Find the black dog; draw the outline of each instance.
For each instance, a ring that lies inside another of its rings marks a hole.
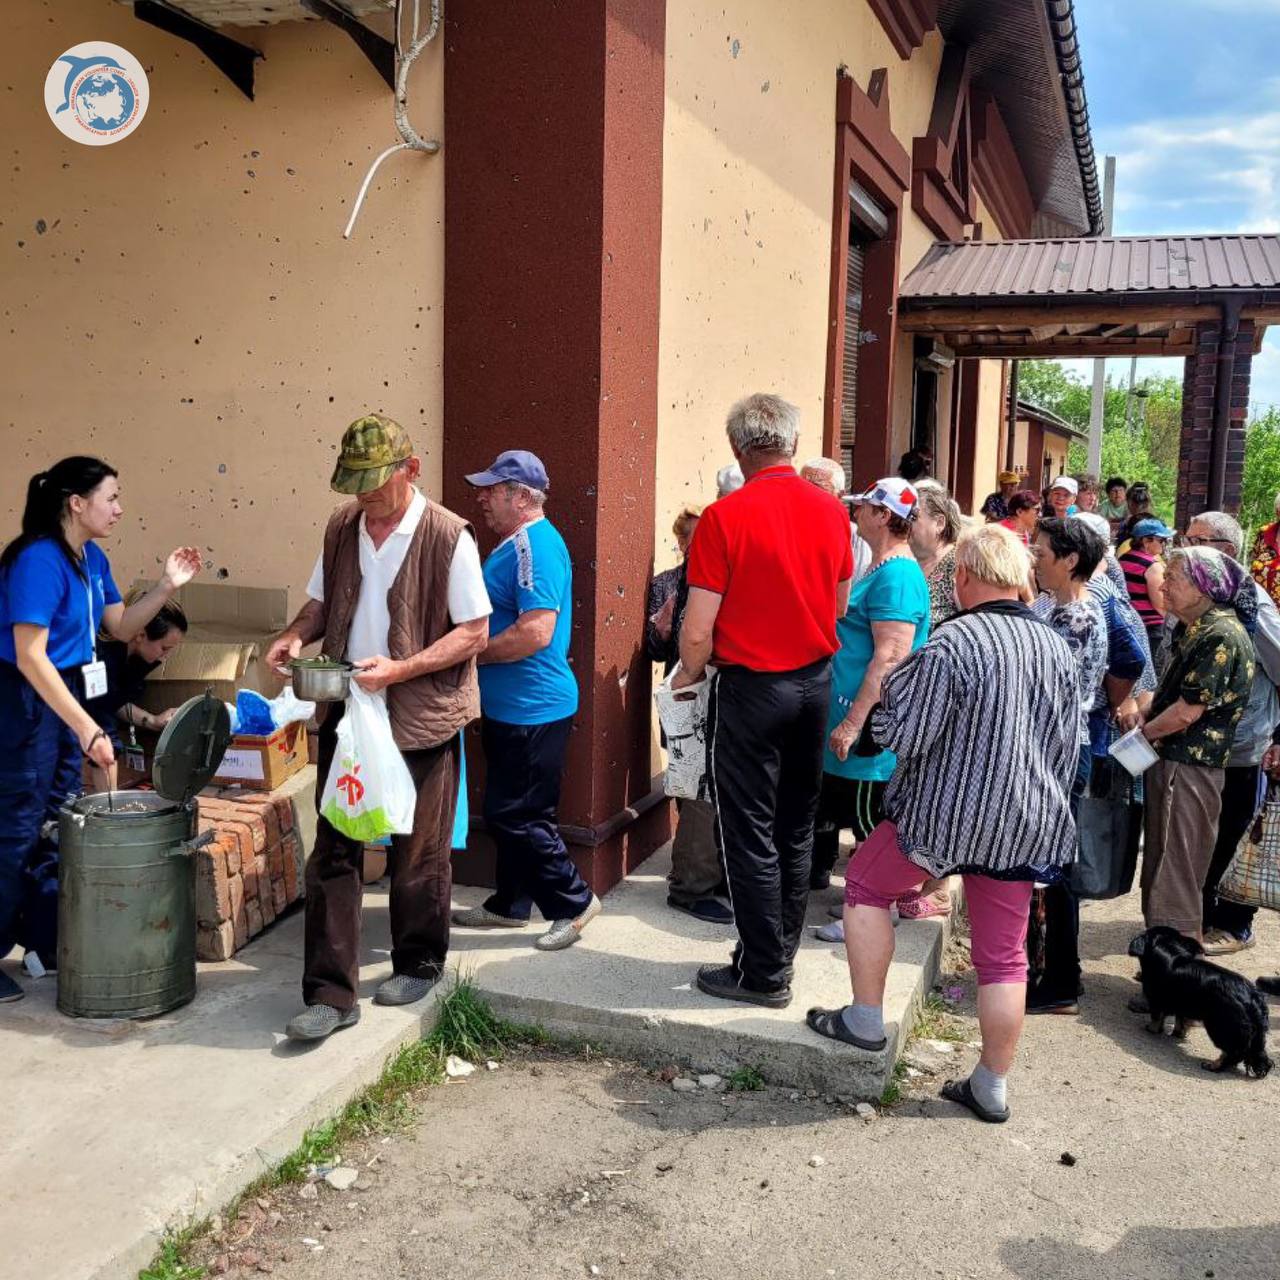
[[[1230,1071],[1243,1061],[1247,1073],[1259,1078],[1266,1076],[1273,1065],[1266,1052],[1268,1012],[1265,1000],[1252,983],[1236,973],[1204,960],[1201,944],[1168,926],[1156,926],[1134,938],[1128,952],[1140,961],[1143,989],[1151,1015],[1147,1030],[1161,1034],[1165,1016],[1176,1017],[1175,1037],[1181,1038],[1189,1021],[1203,1022],[1207,1034],[1222,1055],[1213,1063],[1203,1063],[1205,1069],[1216,1072]]]

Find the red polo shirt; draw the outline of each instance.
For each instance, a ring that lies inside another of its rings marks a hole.
[[[707,507],[697,525],[688,561],[688,584],[723,596],[713,633],[713,662],[761,671],[790,671],[831,656],[836,650],[837,584],[854,576],[849,517],[839,501],[798,476],[792,467],[783,465],[759,471],[741,489]]]

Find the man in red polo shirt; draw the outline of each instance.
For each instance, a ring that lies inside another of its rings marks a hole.
[[[778,396],[756,394],[734,405],[727,420],[729,443],[746,479],[745,487],[706,508],[695,534],[688,562],[689,597],[680,642],[681,669],[672,682],[676,688],[699,681],[709,660],[718,667],[711,693],[708,730],[708,762],[719,844],[740,939],[729,965],[702,967],[697,986],[709,995],[783,1008],[791,1001],[790,968],[803,931],[830,694],[830,658],[837,648],[836,619],[847,607],[853,569],[848,516],[839,501],[799,477],[791,463],[798,442],[799,410]]]

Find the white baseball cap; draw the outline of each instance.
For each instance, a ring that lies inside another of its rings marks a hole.
[[[1079,487],[1078,483],[1074,478],[1063,475],[1054,480],[1050,486],[1050,489],[1061,488],[1066,490],[1073,498],[1078,495]]]
[[[918,493],[914,485],[898,476],[879,480],[865,492],[851,496],[849,502],[856,504],[865,504],[882,507],[905,520],[913,520],[918,512]]]

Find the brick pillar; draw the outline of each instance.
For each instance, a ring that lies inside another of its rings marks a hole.
[[[1221,325],[1216,321],[1203,321],[1196,326],[1196,353],[1185,360],[1176,509],[1176,527],[1183,530],[1191,517],[1209,507],[1209,483],[1214,432],[1215,397],[1220,359]],[[1236,338],[1232,378],[1231,405],[1223,507],[1232,513],[1238,510],[1242,494],[1245,428],[1247,419],[1255,325],[1253,321],[1241,321]]]
[[[651,667],[642,654],[646,593],[653,556],[665,45],[665,0],[506,0],[451,0],[445,19],[445,142],[444,491],[446,505],[480,523],[473,493],[462,479],[508,448],[528,448],[543,457],[552,484],[546,513],[566,538],[574,566],[572,661],[582,700],[569,747],[560,812],[566,840],[586,878],[601,892],[667,837],[669,805],[652,799]],[[459,880],[482,884],[492,872],[485,841],[474,833],[467,855],[454,861]],[[472,798],[477,812],[483,758],[471,734]],[[491,550],[495,538],[481,527],[481,551]]]
[[[1231,396],[1230,429],[1226,460],[1224,508],[1233,513],[1237,513],[1242,499],[1245,441],[1249,403],[1252,355],[1255,338],[1255,325],[1253,321],[1241,321],[1235,347]]]
[[[1192,515],[1207,509],[1220,326],[1215,320],[1198,323],[1195,332],[1196,353],[1185,359],[1175,523],[1178,529],[1185,529]]]

